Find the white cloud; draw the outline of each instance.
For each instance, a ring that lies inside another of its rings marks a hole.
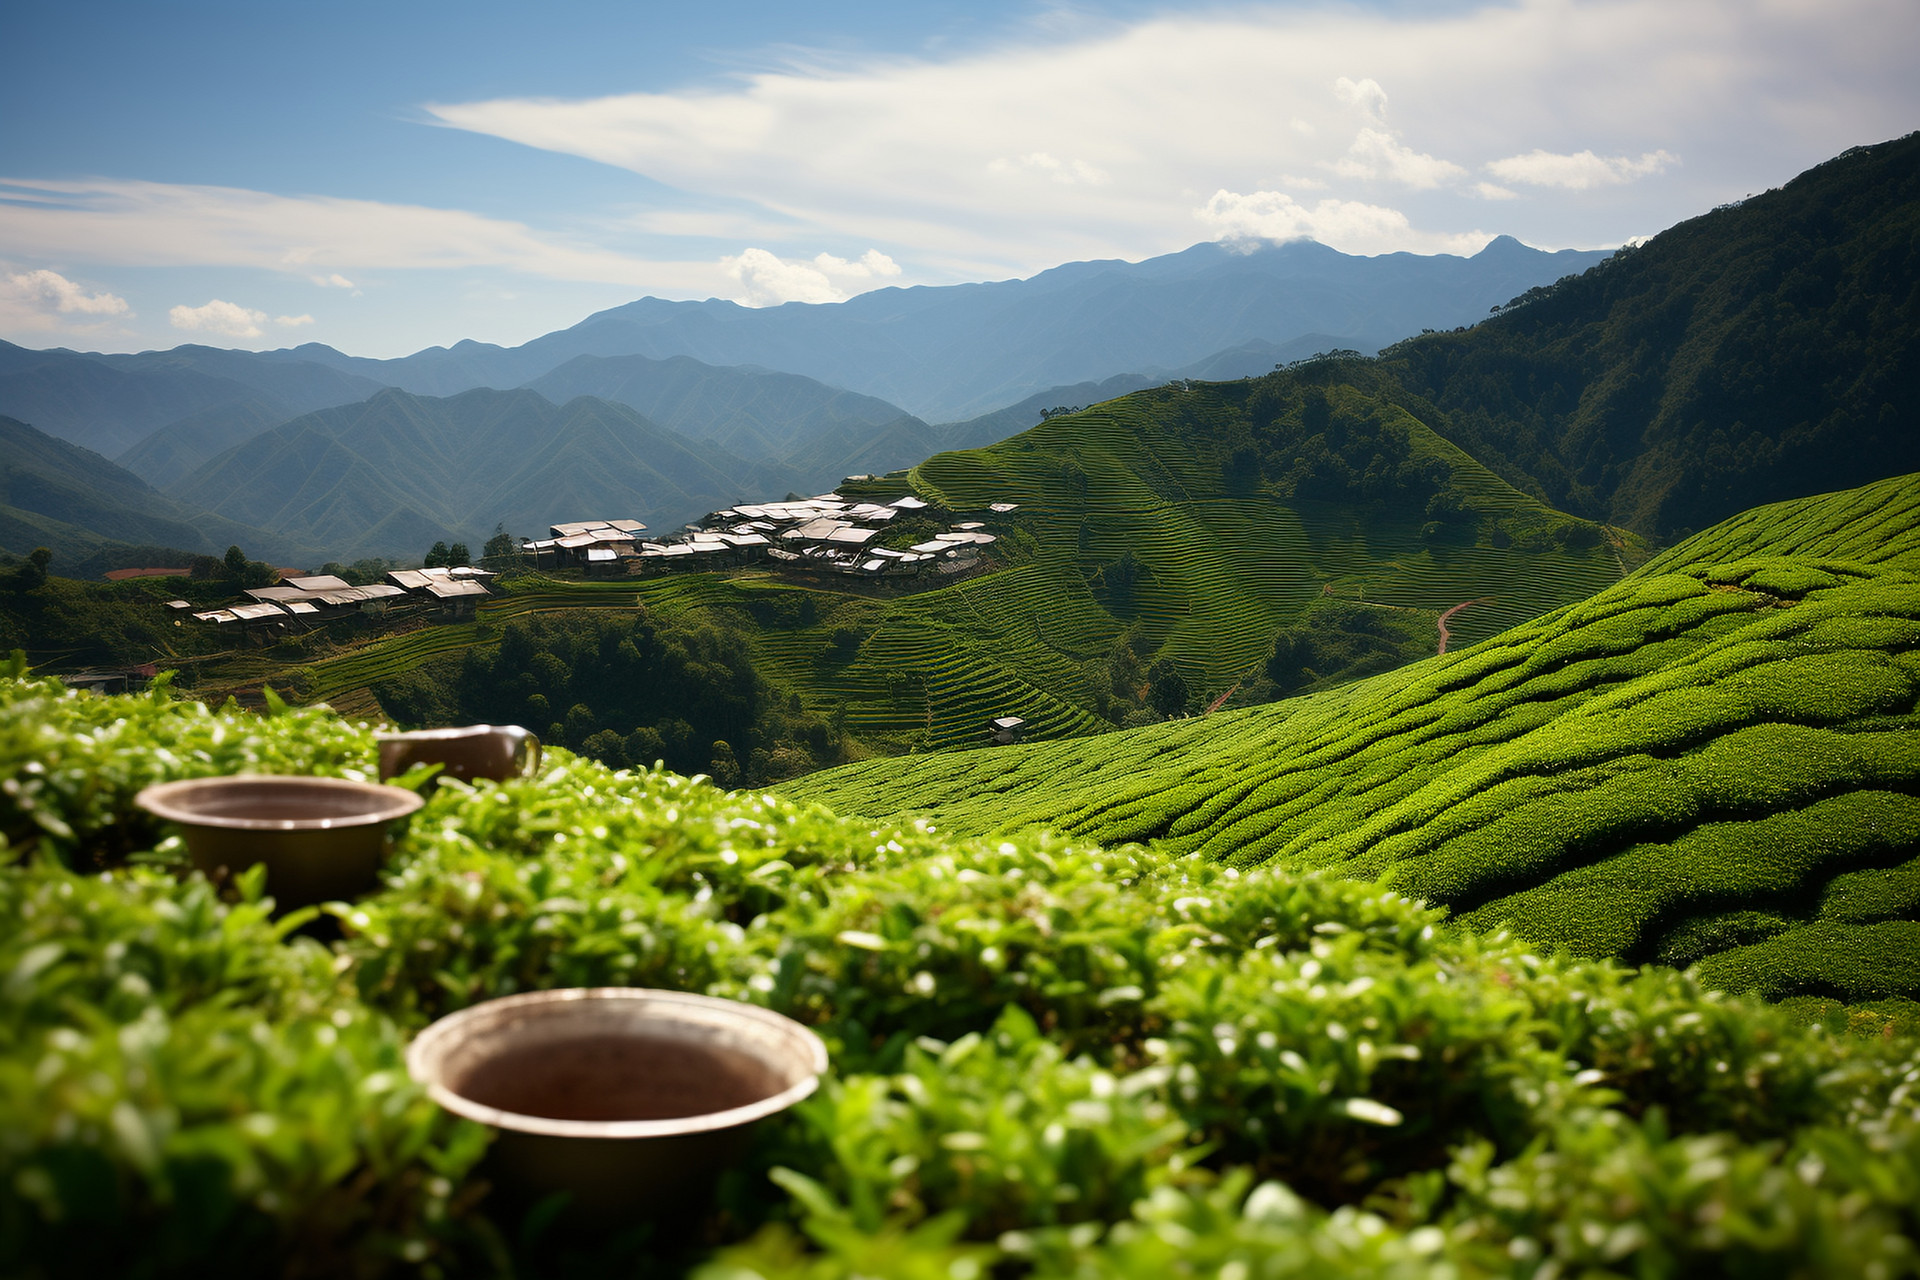
[[[769,306],[791,301],[818,303],[842,301],[879,280],[900,275],[901,269],[889,256],[872,249],[853,262],[823,252],[809,261],[786,261],[767,250],[750,247],[740,254],[721,259],[722,270],[742,287],[740,301],[749,306]]]
[[[1343,177],[1371,180],[1390,180],[1417,189],[1432,189],[1466,176],[1467,171],[1459,165],[1418,152],[1400,143],[1393,134],[1366,127],[1361,130],[1346,154],[1333,164],[1333,171]]]
[[[13,331],[62,329],[82,333],[98,331],[110,318],[131,316],[130,306],[124,298],[106,291],[88,293],[85,287],[50,269],[37,269],[0,275],[0,326]]]
[[[243,189],[98,179],[59,183],[30,179],[0,179],[0,241],[16,254],[144,266],[243,266],[290,273],[333,287],[351,287],[350,270],[496,267],[554,280],[625,284],[634,287],[708,289],[720,283],[711,263],[649,261],[512,222],[465,211],[318,196],[286,196]]]
[[[199,307],[175,306],[169,310],[169,323],[176,329],[207,332],[235,339],[262,337],[269,318],[265,312],[218,299],[214,299]],[[314,317],[308,313],[296,316],[284,315],[272,318],[271,323],[283,327],[295,327],[314,324]]]
[[[1371,254],[1401,250],[1471,254],[1483,248],[1493,237],[1481,231],[1458,234],[1418,232],[1403,212],[1374,204],[1328,198],[1308,207],[1284,192],[1259,191],[1243,194],[1221,189],[1193,214],[1221,241],[1264,240],[1280,242],[1308,238],[1348,253]]]
[[[1335,96],[1344,103],[1357,109],[1368,118],[1377,122],[1384,122],[1387,109],[1387,96],[1381,85],[1369,77],[1358,82],[1342,75],[1334,83]]]
[[[328,287],[346,289],[358,292],[358,286],[351,280],[337,272],[333,272],[325,275],[315,275],[310,277],[313,283],[324,288]]]
[[[1499,185],[1482,181],[1475,184],[1473,188],[1474,193],[1484,199],[1493,200],[1510,200],[1519,198],[1517,193]]]
[[[125,299],[106,291],[88,294],[82,286],[51,270],[37,269],[5,277],[5,290],[9,298],[37,309],[65,314],[114,316],[128,314],[129,306]]]
[[[174,328],[191,331],[203,331],[231,338],[253,338],[262,336],[268,318],[265,313],[222,300],[214,299],[199,307],[175,306],[169,310],[169,321]]]
[[[1668,189],[1663,206],[1556,203],[1551,187],[1516,210],[1546,232],[1548,219],[1609,217],[1635,230],[1669,207],[1674,220],[1763,181],[1779,182],[1805,164],[1857,142],[1902,133],[1920,113],[1920,85],[1909,64],[1919,20],[1910,0],[1506,0],[1469,6],[1241,5],[1013,34],[1004,45],[953,55],[815,58],[683,91],[429,104],[441,124],[632,170],[718,208],[757,208],[786,235],[737,239],[792,258],[791,243],[830,236],[880,244],[920,272],[981,273],[1177,248],[1204,193],[1268,189],[1277,174],[1324,173],[1333,198],[1365,200],[1357,183],[1384,180],[1423,194],[1419,223],[1466,233],[1491,197],[1466,170],[1537,146],[1552,154],[1649,155],[1714,150],[1740,177],[1694,168],[1695,194]],[[1600,228],[1588,222],[1564,238],[1593,244]]]
[[[1664,150],[1645,153],[1636,160],[1623,156],[1605,158],[1588,149],[1572,154],[1557,154],[1537,149],[1529,153],[1491,162],[1486,169],[1505,181],[1580,191],[1625,183],[1660,173],[1679,162],[1678,157]]]

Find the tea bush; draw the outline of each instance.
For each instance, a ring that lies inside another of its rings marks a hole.
[[[1920,1223],[1920,1053],[1911,1039],[1833,1036],[1792,1013],[1710,994],[1694,976],[1573,959],[1445,925],[1442,914],[1375,883],[1046,835],[955,840],[926,821],[874,824],[658,771],[619,774],[556,750],[539,776],[496,785],[443,783],[403,829],[380,888],[359,900],[275,918],[257,873],[220,887],[178,870],[172,840],[131,807],[135,783],[223,768],[366,774],[374,767],[372,734],[313,711],[265,717],[68,692],[14,672],[0,688],[34,723],[7,719],[0,814],[16,857],[0,884],[0,1273],[28,1275],[699,1275],[705,1280],[806,1277],[1857,1274],[1914,1275]],[[762,1132],[705,1217],[663,1238],[648,1228],[584,1234],[496,1200],[484,1175],[485,1129],[438,1113],[401,1066],[405,1040],[437,1015],[506,992],[585,984],[660,985],[746,999],[800,1018],[828,1041],[833,1065],[819,1092]]]

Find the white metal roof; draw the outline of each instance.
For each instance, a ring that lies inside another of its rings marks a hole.
[[[351,585],[341,578],[333,575],[309,575],[311,576],[289,577],[283,580],[284,585],[306,592],[317,592],[350,589]]]

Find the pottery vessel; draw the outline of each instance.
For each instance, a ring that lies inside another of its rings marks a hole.
[[[380,777],[385,781],[419,764],[437,763],[443,766],[439,776],[467,780],[482,778],[501,780],[533,773],[539,767],[540,743],[537,737],[521,726],[470,726],[388,733],[378,736]]]
[[[257,863],[266,864],[266,889],[281,909],[352,897],[376,887],[378,870],[387,850],[390,824],[420,808],[422,797],[405,789],[329,777],[287,776],[223,776],[175,781],[145,788],[135,799],[140,806],[181,828],[193,865],[212,878],[242,871]]]
[[[743,1152],[750,1125],[809,1096],[827,1065],[826,1047],[811,1031],[786,1017],[751,1005],[681,992],[635,988],[585,988],[526,993],[488,1001],[444,1017],[423,1031],[407,1049],[408,1070],[443,1108],[496,1130],[487,1172],[512,1197],[526,1202],[560,1190],[570,1194],[574,1213],[598,1219],[654,1219],[698,1205],[717,1175]]]

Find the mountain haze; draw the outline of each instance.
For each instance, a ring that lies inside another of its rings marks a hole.
[[[328,559],[344,560],[373,555],[416,557],[436,540],[462,540],[477,547],[499,523],[521,536],[540,535],[555,520],[635,515],[662,530],[733,502],[784,490],[785,473],[743,462],[723,451],[660,428],[623,406],[584,396],[558,407],[533,391],[473,390],[451,398],[421,397],[390,388],[362,403],[311,413],[259,435],[207,463],[169,489],[173,496],[326,549]]]
[[[227,401],[189,415],[155,431],[118,456],[117,463],[162,490],[186,476],[211,459],[294,416],[274,401],[254,397]]]
[[[252,555],[286,563],[310,555],[312,548],[182,503],[153,490],[145,481],[103,457],[8,417],[0,417],[0,550],[20,556],[43,544],[54,552],[58,572],[73,573],[75,563],[110,552],[114,547],[143,547],[219,556],[228,545],[241,545]]]
[[[644,356],[603,357],[579,356],[526,386],[558,404],[584,394],[625,405],[658,425],[722,449],[743,460],[782,467],[794,473],[796,487],[812,491],[830,487],[847,474],[907,467],[951,443],[945,433],[881,400],[836,389],[806,377],[750,367],[717,368],[683,355],[657,361]]]
[[[254,353],[193,346],[132,355],[82,354],[64,350],[35,351],[0,342],[0,412],[106,456],[119,456],[168,425],[225,406],[247,403],[263,406],[280,421],[310,411],[366,398],[383,384],[313,362],[267,360]]]
[[[1252,341],[1283,345],[1310,334],[1334,335],[1338,345],[1370,350],[1425,328],[1449,328],[1479,320],[1493,306],[1601,260],[1605,252],[1544,253],[1501,236],[1472,258],[1392,254],[1369,258],[1346,255],[1309,241],[1241,247],[1207,243],[1145,262],[1100,261],[1068,264],[1020,281],[875,290],[841,303],[748,308],[729,301],[670,302],[650,297],[596,314],[573,326],[511,349],[469,341],[384,362],[350,357],[314,344],[272,354],[273,358],[320,362],[423,394],[446,395],[477,385],[523,386],[580,355],[669,357],[682,354],[712,365],[753,365],[800,374],[899,405],[927,421],[955,421],[995,410],[1043,389],[1127,373],[1181,368]]]

